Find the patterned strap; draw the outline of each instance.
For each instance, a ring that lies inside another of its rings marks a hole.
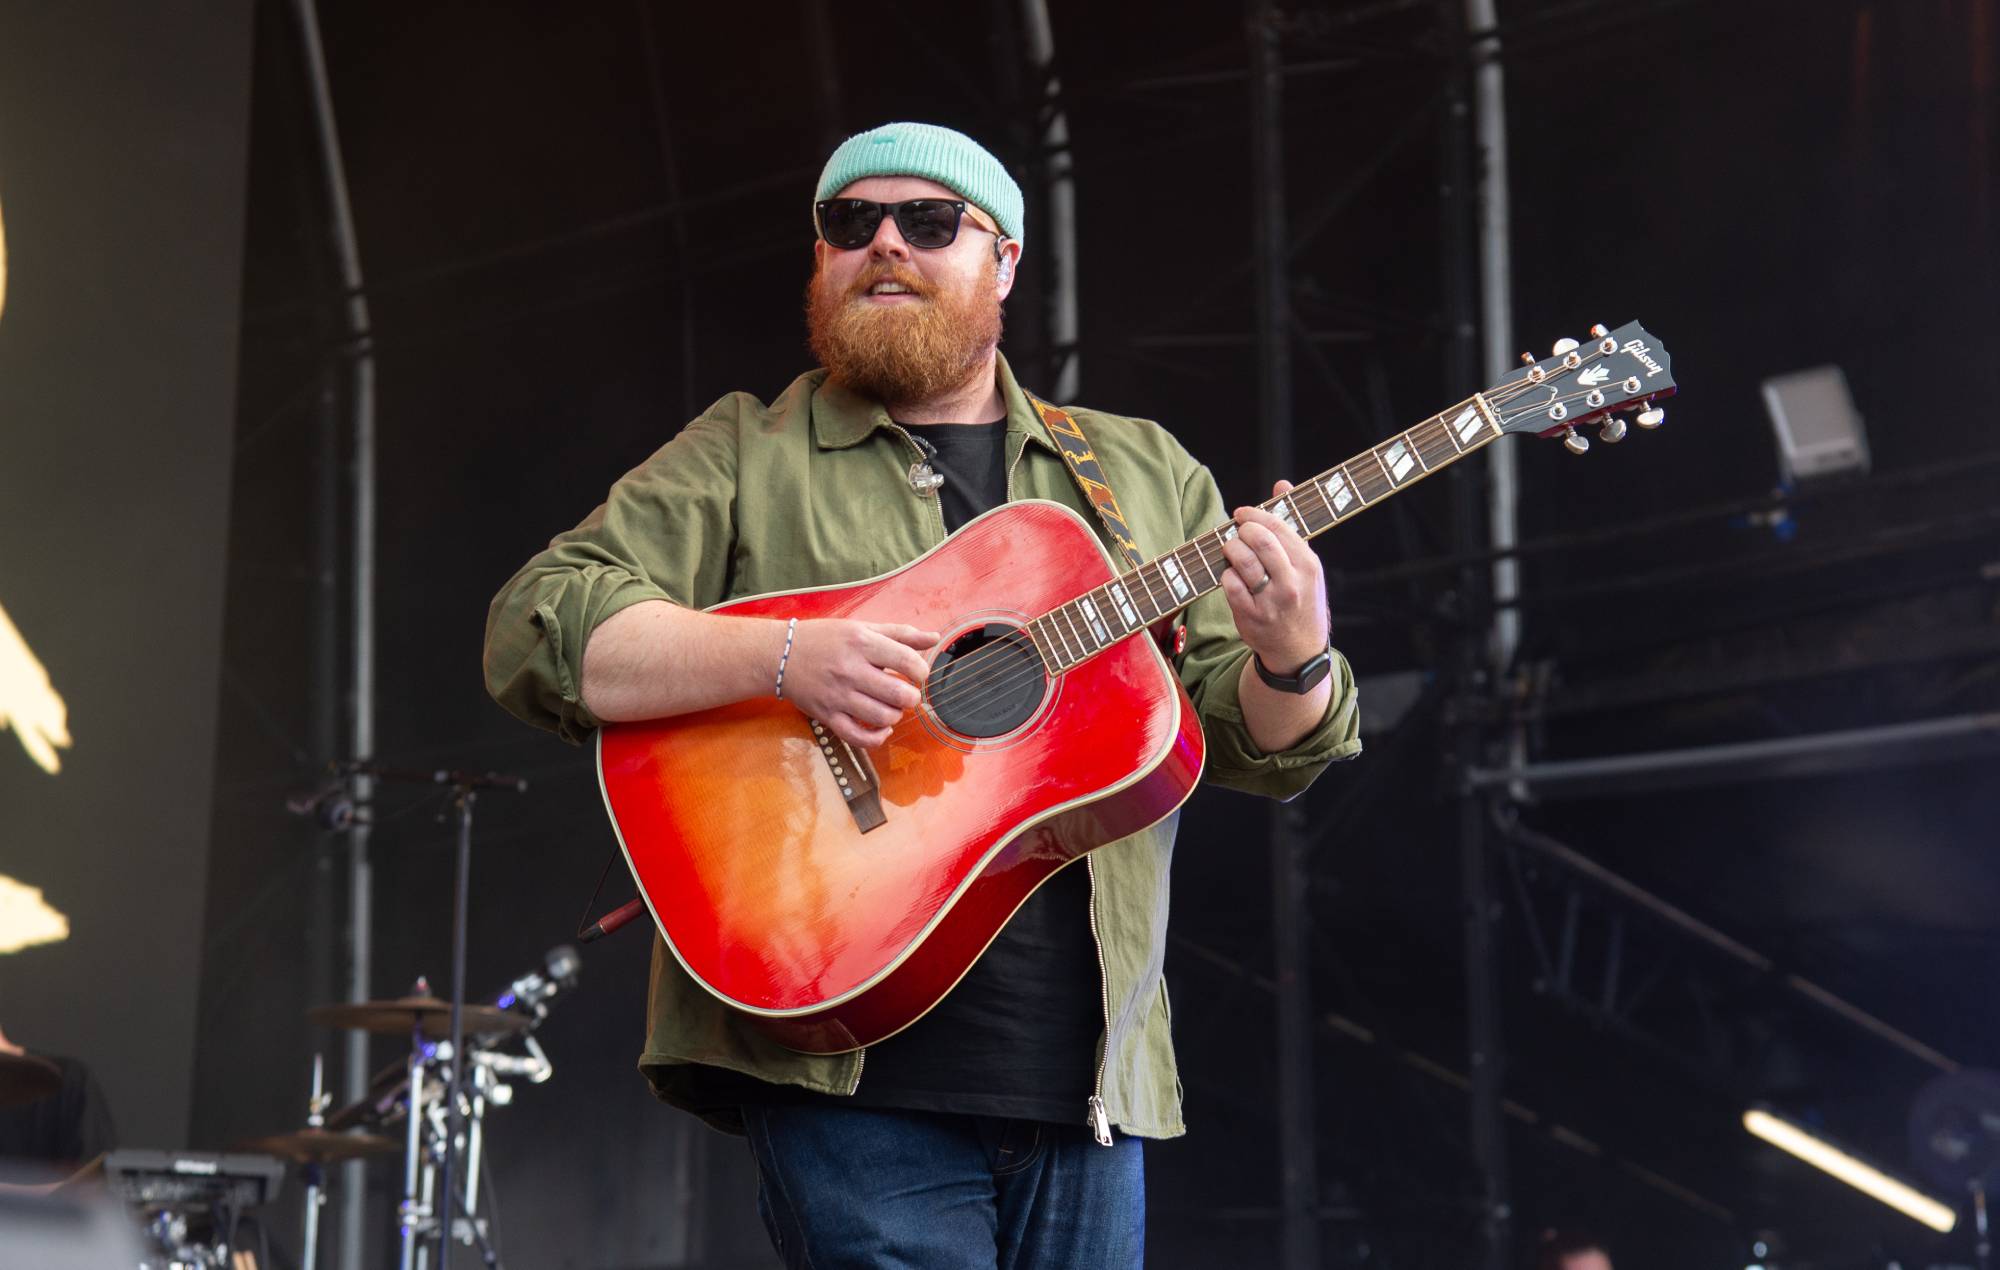
[[[1097,513],[1112,540],[1122,553],[1129,568],[1138,569],[1144,561],[1092,449],[1078,424],[1069,413],[1030,394],[1026,394],[1054,438],[1076,482]]]

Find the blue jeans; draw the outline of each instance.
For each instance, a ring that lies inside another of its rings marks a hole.
[[[787,1270],[1139,1270],[1144,1260],[1144,1180],[1141,1140],[1120,1134],[1112,1147],[1098,1145],[1087,1129],[1025,1121],[867,1108],[803,1105],[742,1108],[760,1179],[759,1212]]]

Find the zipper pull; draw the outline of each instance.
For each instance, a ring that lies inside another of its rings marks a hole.
[[[1094,1094],[1087,1099],[1087,1120],[1099,1145],[1108,1146],[1113,1144],[1111,1128],[1104,1102],[1101,1096]]]

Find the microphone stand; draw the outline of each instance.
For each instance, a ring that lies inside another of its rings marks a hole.
[[[339,765],[344,773],[369,775],[382,780],[450,786],[457,823],[452,931],[452,975],[449,1021],[450,1038],[448,1127],[440,1176],[438,1270],[448,1270],[457,1204],[454,1190],[459,1138],[464,1134],[463,1010],[466,996],[466,959],[472,819],[478,791],[486,789],[526,792],[527,780],[492,772],[474,773],[449,769],[422,770],[382,766],[366,760]]]

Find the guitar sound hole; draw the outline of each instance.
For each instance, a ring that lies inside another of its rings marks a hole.
[[[1044,668],[1040,655],[1025,632],[1005,624],[989,623],[954,640],[934,663],[924,691],[930,708],[944,725],[963,736],[985,738],[1009,733],[1033,716],[1045,692]]]

